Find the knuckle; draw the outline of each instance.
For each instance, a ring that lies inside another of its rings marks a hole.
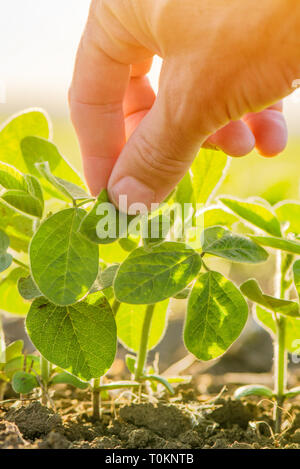
[[[186,162],[182,161],[175,152],[173,153],[171,147],[162,146],[150,141],[146,135],[140,135],[136,143],[136,147],[139,164],[143,165],[143,170],[145,171],[153,177],[157,177],[168,180],[178,177],[186,168]]]

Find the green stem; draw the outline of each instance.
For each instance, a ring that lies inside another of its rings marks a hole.
[[[5,363],[6,361],[6,345],[4,333],[2,320],[2,316],[0,313],[0,364],[1,362]]]
[[[141,384],[140,383],[136,383],[129,381],[127,381],[122,382],[109,384],[99,385],[100,386],[95,389],[97,390],[101,392],[101,391],[105,391],[121,389],[126,388],[139,388]]]
[[[275,432],[280,434],[281,430],[284,398],[286,389],[287,375],[287,353],[285,347],[285,320],[282,316],[277,319],[277,332],[275,350],[275,391],[276,395],[275,418]]]
[[[21,261],[13,257],[13,262],[16,264],[29,271],[30,270],[29,266],[24,263]]]
[[[276,402],[274,411],[275,429],[275,433],[280,433],[282,424],[283,408],[285,393],[287,386],[287,379],[288,375],[287,370],[287,353],[285,343],[286,328],[285,319],[282,315],[275,314],[276,328],[276,336],[274,354],[274,368],[275,386]],[[279,252],[277,254],[277,262],[276,295],[278,298],[285,299],[286,297],[287,284],[286,279],[291,262],[287,262],[287,258],[284,257],[283,253]]]
[[[0,401],[1,403],[4,399],[4,396],[6,388],[6,382],[2,381],[0,381]]]
[[[6,361],[6,346],[4,333],[3,328],[2,319],[2,315],[0,315],[0,363],[5,363]],[[1,402],[4,398],[4,393],[6,388],[6,384],[5,382],[0,380],[0,400]]]
[[[79,207],[86,205],[88,203],[93,202],[97,199],[93,198],[88,198],[90,199],[85,199],[85,200],[79,203],[77,203],[75,202],[77,208],[81,208]]]
[[[93,378],[92,389],[92,399],[93,415],[93,419],[96,420],[100,420],[100,378],[95,378],[94,380]]]
[[[42,384],[42,390],[41,401],[43,405],[47,405],[48,403],[48,395],[47,397],[48,386],[50,375],[50,364],[41,354],[40,359],[41,374]]]
[[[146,366],[147,356],[148,344],[150,331],[155,305],[148,305],[146,309],[142,330],[140,345],[137,359],[137,363],[135,375],[135,381],[139,381],[144,372],[145,364]]]
[[[210,269],[206,264],[203,259],[203,256],[202,259],[202,264],[206,271],[209,272],[210,272]]]
[[[121,305],[121,303],[119,301],[115,299],[112,305],[112,309],[114,316],[116,316]]]

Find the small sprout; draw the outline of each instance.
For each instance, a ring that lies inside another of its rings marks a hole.
[[[23,371],[17,371],[13,376],[12,381],[12,385],[13,389],[16,393],[23,394],[28,394],[33,391],[36,387],[39,387],[39,384],[36,378],[33,374]]]

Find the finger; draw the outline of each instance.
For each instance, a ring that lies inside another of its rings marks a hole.
[[[205,142],[203,146],[205,148],[213,148],[220,149],[230,156],[237,157],[244,156],[251,152],[256,144],[256,139],[254,134],[250,128],[246,123],[249,116],[253,116],[255,121],[255,116],[258,116],[262,113],[253,113],[252,115],[248,114],[245,116],[244,121],[233,121],[218,131]],[[268,110],[272,110],[282,112],[283,108],[283,102],[279,100],[279,102],[267,108]],[[276,128],[272,128],[276,133]]]
[[[125,142],[125,130],[123,108],[123,100],[129,80],[130,66],[117,62],[108,56],[97,44],[90,33],[86,32],[79,47],[69,98],[71,116],[80,144],[86,180],[92,194],[96,195],[106,186],[114,164]]]
[[[243,121],[239,120],[240,121],[233,121],[218,131],[207,140],[203,146],[206,148],[217,148],[223,150],[227,155],[235,157],[240,157],[246,155],[252,151],[255,145],[255,138],[253,134],[250,129]]]
[[[153,58],[152,57],[143,61],[132,65],[131,67],[130,76],[133,77],[138,77],[146,75],[150,70],[153,62]]]
[[[172,190],[181,179],[189,168],[198,149],[202,142],[198,137],[191,137],[186,130],[182,131],[173,120],[173,114],[169,110],[162,90],[154,104],[130,138],[123,150],[113,170],[108,186],[110,196],[116,205],[119,205],[119,198],[122,194],[127,196],[128,207],[135,203],[144,203],[149,211],[152,203],[161,202]]]
[[[248,114],[243,119],[244,121],[252,132],[256,141],[256,149],[262,156],[269,157],[275,156],[282,152],[287,145],[288,133],[286,122],[284,117],[280,111],[273,108],[269,108],[261,112]]]
[[[127,141],[131,135],[154,104],[155,98],[155,94],[153,90],[147,77],[143,76],[137,76],[131,78],[129,85],[126,92],[123,109],[124,109],[125,120],[126,136]]]

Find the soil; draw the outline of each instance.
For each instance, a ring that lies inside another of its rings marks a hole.
[[[175,397],[170,398],[165,395],[160,396],[159,400],[154,396],[138,396],[127,393],[110,395],[109,401],[102,401],[102,415],[100,421],[93,421],[91,417],[91,397],[88,392],[80,391],[59,385],[52,393],[52,404],[55,409],[42,406],[39,401],[9,402],[0,408],[0,449],[141,449],[258,449],[271,448],[300,449],[300,406],[297,400],[286,404],[282,435],[274,435],[272,420],[272,402],[256,399],[237,401],[225,393],[216,396],[202,395],[196,391],[197,387],[195,383],[179,387]]]

